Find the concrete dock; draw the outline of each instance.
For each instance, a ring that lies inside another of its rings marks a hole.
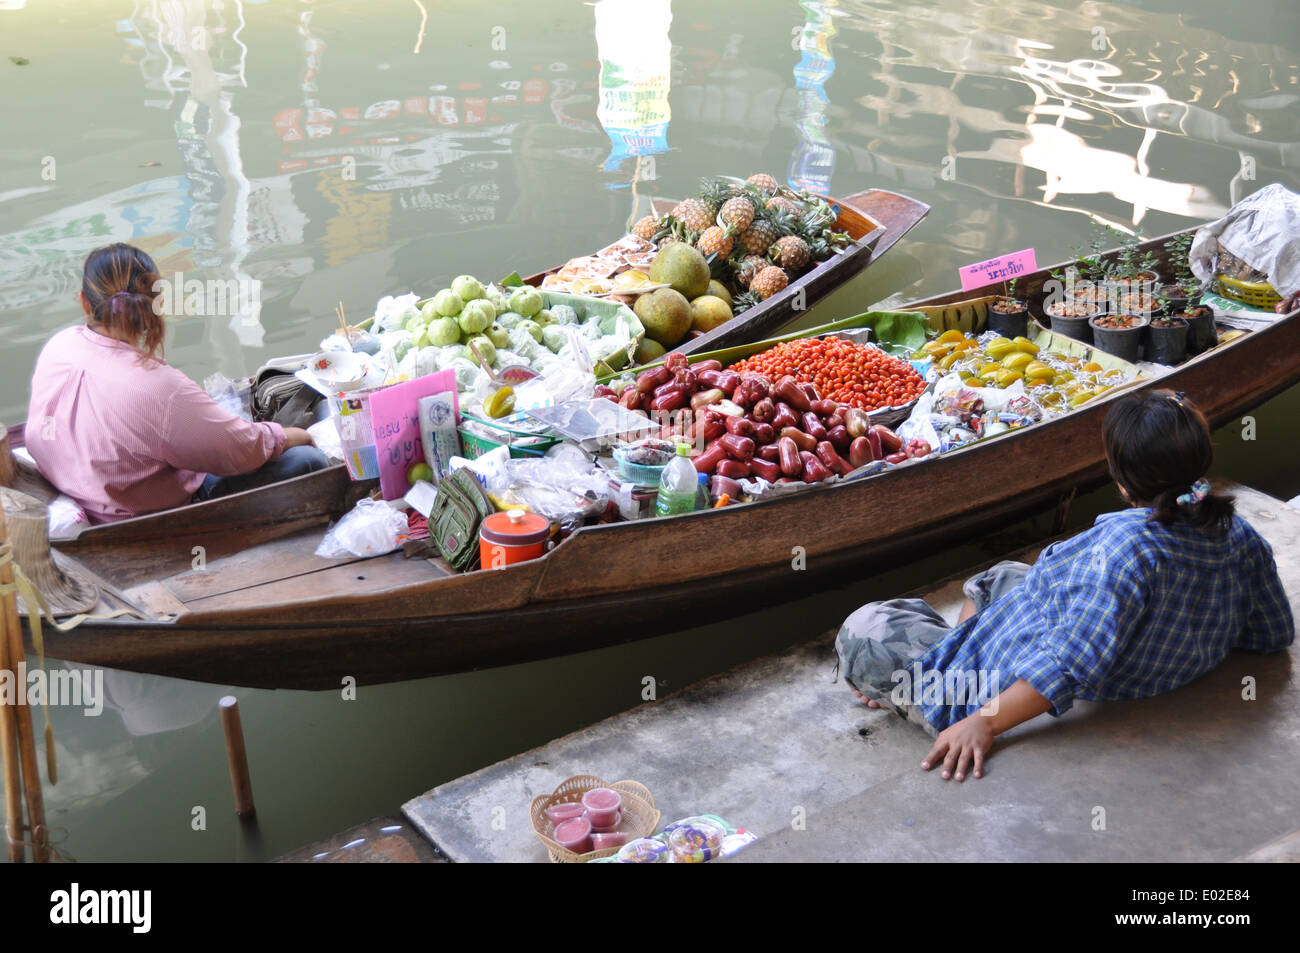
[[[834,675],[834,630],[777,655],[762,658],[431,790],[402,806],[405,817],[451,861],[546,862],[547,854],[529,824],[529,803],[575,773],[638,780],[651,790],[665,822],[695,813],[715,813],[761,838],[730,861],[1202,861],[1300,860],[1300,707],[1295,664],[1300,645],[1270,657],[1237,652],[1211,674],[1173,693],[1133,703],[1080,703],[1059,720],[1043,715],[999,738],[982,779],[948,783],[918,767],[931,742],[922,732],[885,711],[866,709]],[[1300,511],[1246,487],[1235,487],[1239,511],[1271,543],[1297,619],[1300,615]],[[934,607],[954,619],[961,601],[960,577],[925,592]],[[1032,561],[1033,551],[1011,557]]]

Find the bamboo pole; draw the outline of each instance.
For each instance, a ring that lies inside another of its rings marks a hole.
[[[0,599],[0,627],[5,649],[4,668],[13,674],[15,689],[15,706],[0,705],[12,715],[17,730],[18,752],[21,762],[21,782],[26,795],[27,812],[33,847],[33,858],[38,864],[49,860],[48,839],[43,802],[43,794],[30,708],[27,704],[26,684],[18,678],[18,665],[25,659],[21,623],[18,613],[16,593],[10,589]],[[14,579],[12,564],[0,565],[0,586],[12,586]],[[7,530],[3,506],[0,506],[0,547],[7,541]],[[6,792],[10,779],[6,774]],[[6,760],[6,773],[10,769]]]
[[[226,751],[237,815],[241,817],[252,817],[255,812],[242,726],[236,698],[232,696],[223,696],[219,702],[221,720],[225,736]]]
[[[0,486],[13,486],[16,479],[16,466],[10,446],[7,429],[2,421],[0,421]]]
[[[0,756],[3,760],[4,776],[5,817],[9,862],[20,863],[25,862],[25,852],[23,831],[22,793],[19,770],[16,735],[16,720],[13,707],[0,702]],[[0,668],[12,672],[6,640],[0,639]]]

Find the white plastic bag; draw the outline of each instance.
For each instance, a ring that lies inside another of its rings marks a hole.
[[[358,502],[354,508],[329,529],[315,552],[318,557],[333,558],[349,556],[367,557],[382,555],[397,549],[408,534],[408,523],[406,515],[383,501],[367,498]]]
[[[1278,183],[1272,183],[1239,202],[1222,218],[1200,228],[1195,234],[1189,257],[1193,273],[1204,281],[1213,277],[1219,242],[1235,256],[1268,276],[1270,284],[1285,298],[1300,291],[1300,197]]]
[[[77,538],[81,532],[89,526],[89,520],[83,509],[71,498],[60,493],[48,506],[48,534],[50,538],[64,540]]]
[[[313,444],[332,461],[342,461],[344,457],[341,441],[335,417],[331,416],[313,424],[306,429],[313,439]]]

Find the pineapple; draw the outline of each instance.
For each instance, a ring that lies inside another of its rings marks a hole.
[[[730,255],[735,241],[730,230],[717,226],[713,226],[704,230],[700,235],[696,244],[698,249],[706,256],[715,254],[723,258]]]
[[[753,277],[770,265],[765,258],[755,255],[746,255],[736,267],[736,280],[741,287],[750,288]]]
[[[769,195],[775,194],[779,189],[779,184],[772,175],[764,173],[757,173],[747,178],[747,183],[757,188],[763,192]]]
[[[810,245],[803,239],[795,235],[788,235],[777,240],[773,245],[770,253],[772,260],[785,269],[791,271],[797,271],[807,266],[811,257]]]
[[[661,229],[660,221],[651,215],[647,215],[637,221],[632,228],[632,234],[647,241],[652,241]]]
[[[725,202],[739,194],[740,190],[734,185],[722,179],[707,179],[701,179],[698,194],[698,199],[711,206],[714,210],[714,214]]]
[[[756,208],[754,203],[748,195],[739,195],[725,201],[718,214],[718,220],[720,224],[733,228],[739,233],[747,231],[754,221],[756,214]]]
[[[799,206],[792,200],[784,196],[778,195],[767,200],[765,206],[768,211],[772,212],[779,209],[791,216],[797,216],[800,212]]]
[[[752,291],[748,291],[733,297],[733,314],[739,314],[758,304],[760,300],[759,296]]]
[[[765,217],[755,218],[751,226],[739,235],[739,242],[746,252],[751,255],[764,255],[772,245],[782,234],[781,230]]]
[[[759,298],[765,300],[785,289],[789,282],[789,277],[784,269],[773,265],[764,268],[755,275],[750,284],[750,291],[757,294]]]
[[[689,232],[700,232],[710,227],[714,222],[715,209],[705,202],[699,199],[691,198],[681,202],[672,210],[672,216],[684,226]]]

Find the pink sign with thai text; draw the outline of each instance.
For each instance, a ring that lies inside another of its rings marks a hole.
[[[411,466],[424,461],[418,404],[420,398],[446,391],[457,394],[455,372],[449,369],[374,391],[369,398],[381,489],[384,500],[402,498],[410,487],[406,475]],[[458,409],[454,395],[452,404]]]
[[[959,268],[962,291],[969,291],[1012,280],[1037,271],[1036,257],[1034,249],[1030,248]]]

